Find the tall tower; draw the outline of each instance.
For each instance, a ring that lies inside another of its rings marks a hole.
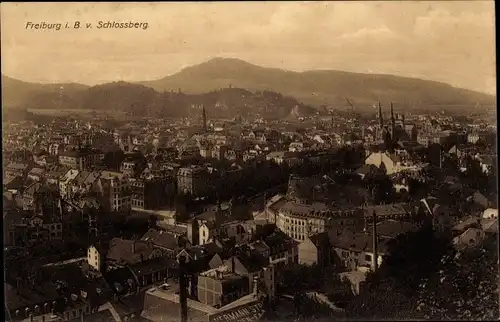
[[[378,104],[378,114],[379,124],[377,136],[377,140],[384,140],[385,135],[384,126],[384,122],[383,117],[382,110],[380,102]]]
[[[207,122],[205,106],[203,104],[202,106],[202,110],[203,124],[203,128],[204,132],[207,132]]]
[[[372,240],[373,254],[372,269],[374,273],[378,268],[378,246],[377,225],[377,216],[375,212],[373,212],[372,217],[373,224],[372,229]]]
[[[380,101],[378,104],[378,110],[379,124],[381,131],[384,125],[382,111]]]
[[[390,105],[391,119],[391,125],[390,130],[391,136],[391,140],[395,141],[395,121],[393,107],[392,101]]]

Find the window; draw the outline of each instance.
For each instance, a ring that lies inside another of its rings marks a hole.
[[[367,254],[366,256],[365,254],[365,260],[368,261],[372,261],[372,256]]]

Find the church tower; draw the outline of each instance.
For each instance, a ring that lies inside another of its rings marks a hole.
[[[378,105],[378,109],[379,125],[380,129],[382,129],[384,125],[382,112],[381,105],[379,101]]]
[[[202,110],[203,126],[203,131],[206,132],[207,132],[207,122],[205,106],[203,104],[202,106]]]
[[[390,107],[391,119],[390,130],[391,140],[394,141],[395,141],[395,120],[394,116],[393,105],[391,101]]]

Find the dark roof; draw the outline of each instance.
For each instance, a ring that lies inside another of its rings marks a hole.
[[[330,240],[331,245],[335,248],[343,249],[358,252],[364,251],[371,252],[373,249],[373,238],[369,234],[361,233],[345,232],[339,235],[329,234]],[[382,254],[387,251],[387,245],[384,241],[379,238],[378,243],[379,253]]]
[[[146,233],[141,239],[142,241],[151,242],[153,245],[171,250],[176,250],[179,248],[178,243],[178,237],[173,234],[169,232],[165,232],[160,230],[156,230],[151,228]]]
[[[6,189],[15,189],[17,190],[22,188],[24,184],[24,181],[22,177],[19,176],[13,177],[5,175],[3,180],[3,184]]]
[[[366,164],[356,170],[356,173],[365,175],[369,173],[373,172],[378,169],[377,168],[377,167],[371,164]]]
[[[382,216],[401,215],[408,214],[409,212],[409,208],[408,204],[404,203],[395,203],[391,204],[375,205],[364,207],[365,215],[366,217],[372,216],[374,212],[375,212],[377,216]]]
[[[7,170],[25,170],[28,166],[27,164],[19,163],[11,162],[13,163],[8,164],[6,167]]]
[[[62,296],[58,294],[54,285],[53,286],[51,282],[47,282],[40,285],[35,285],[34,291],[27,286],[19,290],[19,294],[15,287],[10,284],[4,283],[4,294],[6,302],[7,307],[11,313],[11,315],[14,310],[23,308],[27,306],[49,302],[60,299]]]
[[[271,251],[277,249],[283,250],[287,250],[292,248],[298,245],[298,242],[297,242],[283,232],[278,230],[279,231],[276,231],[270,235],[264,238],[266,245],[270,247]]]
[[[377,234],[384,237],[391,238],[396,238],[398,235],[414,231],[415,231],[419,228],[414,224],[406,222],[394,220],[385,220],[377,224]],[[371,231],[368,232],[371,233]]]
[[[130,265],[130,269],[134,272],[134,274],[138,277],[165,270],[165,269],[177,267],[177,261],[169,258],[156,258],[142,262],[132,265]]]
[[[264,257],[259,254],[255,252],[250,253],[246,252],[244,252],[237,255],[236,256],[236,257],[249,273],[258,271],[269,264],[269,259]],[[232,260],[230,259],[229,259],[225,261],[227,263]]]
[[[153,247],[147,243],[143,241],[139,241],[129,240],[118,238],[113,238],[109,245],[109,250],[107,254],[107,259],[113,260],[117,262],[136,263],[141,261],[149,257],[153,251]]]

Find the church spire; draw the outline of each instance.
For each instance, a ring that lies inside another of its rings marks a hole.
[[[382,130],[384,124],[383,123],[383,118],[381,106],[380,101],[378,104],[378,109],[379,125]]]
[[[393,104],[392,101],[390,105],[391,119],[391,129],[390,127],[391,133],[391,138],[394,142],[395,138],[395,120],[393,108]]]
[[[205,106],[203,104],[202,106],[202,110],[203,124],[203,129],[205,133],[207,130],[207,122]]]

